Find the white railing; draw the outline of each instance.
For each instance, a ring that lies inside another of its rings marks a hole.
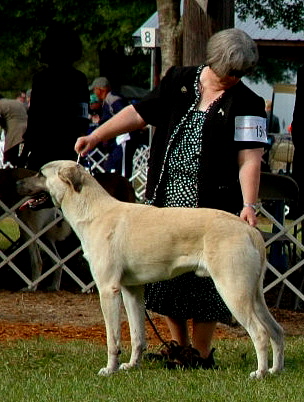
[[[87,292],[95,285],[91,277],[89,282],[85,283],[80,277],[76,275],[71,264],[73,264],[72,258],[82,251],[80,245],[63,258],[58,257],[42,238],[46,231],[50,229],[64,218],[58,209],[56,216],[53,221],[37,233],[33,233],[29,227],[22,221],[19,218],[16,212],[25,199],[10,207],[9,207],[0,199],[0,237],[5,238],[10,247],[0,251],[0,278],[3,267],[8,267],[16,273],[22,280],[28,289],[34,289],[41,282],[55,271],[59,266],[78,285],[83,292]],[[53,265],[36,280],[32,280],[29,274],[25,276],[23,262],[17,266],[14,259],[33,242],[36,242],[42,251],[53,261]],[[134,157],[132,176],[129,180],[131,181],[134,187],[136,196],[138,202],[143,202],[146,179],[147,160],[149,155],[149,148],[144,146],[136,150]],[[107,158],[108,154],[104,154],[97,148],[87,156],[87,161],[91,171],[105,172],[102,165]],[[8,216],[11,220],[12,224],[22,229],[27,235],[27,240],[23,241],[21,238],[17,239],[11,237],[1,229],[1,224]]]
[[[60,266],[63,270],[77,285],[84,292],[88,291],[95,285],[92,279],[89,275],[89,280],[85,281],[76,275],[72,260],[81,250],[80,246],[61,259],[44,243],[41,237],[50,227],[58,223],[62,218],[60,211],[50,224],[38,233],[34,233],[17,217],[16,212],[21,202],[9,208],[0,200],[0,224],[5,218],[9,217],[28,234],[29,239],[21,244],[20,239],[16,242],[11,238],[11,247],[4,250],[0,250],[0,277],[1,275],[1,269],[5,266],[14,271],[22,280],[29,289],[33,288],[53,272]],[[284,261],[283,265],[275,259],[268,259],[267,264],[268,273],[271,273],[273,277],[269,279],[265,284],[264,293],[268,292],[276,286],[280,287],[280,297],[284,289],[288,288],[295,296],[295,308],[298,308],[300,302],[304,301],[303,287],[304,283],[302,270],[304,263],[304,246],[302,242],[302,227],[304,224],[304,214],[296,219],[287,221],[282,224],[267,209],[267,204],[261,204],[258,215],[268,222],[268,227],[272,227],[271,233],[267,233],[265,244],[270,255],[275,244],[280,243],[280,254]],[[39,246],[50,258],[54,263],[41,277],[34,281],[28,276],[24,274],[24,266],[15,264],[15,258],[19,253],[27,248],[31,242],[36,242]],[[129,179],[133,184],[138,202],[143,202],[147,175],[147,162],[149,155],[149,147],[143,146],[134,153],[132,175]],[[103,171],[101,165],[107,156],[103,154],[97,149],[89,155],[89,158],[92,170]],[[8,235],[0,231],[0,236],[10,237]],[[278,297],[277,304],[279,305],[280,299]]]

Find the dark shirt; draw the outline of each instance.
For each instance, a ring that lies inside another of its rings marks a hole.
[[[78,137],[87,133],[89,122],[88,115],[89,93],[86,76],[81,72],[72,67],[50,67],[34,76],[32,87],[31,101],[28,116],[28,128],[24,137],[26,152],[30,151],[27,167],[31,169],[36,170],[49,161],[61,159],[75,159],[77,156],[74,150],[74,146]]]
[[[200,164],[198,178],[199,206],[224,209],[234,213],[236,208],[240,207],[242,202],[240,188],[238,181],[239,168],[238,163],[238,153],[240,149],[240,144],[234,141],[236,116],[259,116],[266,119],[264,99],[257,95],[241,82],[226,91],[221,98],[210,110],[206,119],[200,157]],[[197,74],[198,67],[172,67],[168,72],[159,86],[140,102],[134,106],[145,122],[154,125],[156,128],[151,147],[146,192],[147,200],[157,205],[158,188],[161,188],[161,181],[165,167],[165,161],[172,134],[196,99],[194,84]],[[242,149],[265,147],[259,142],[242,142]]]

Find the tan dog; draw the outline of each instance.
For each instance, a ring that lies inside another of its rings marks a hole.
[[[128,369],[140,363],[142,352],[145,348],[143,284],[168,279],[189,271],[195,271],[198,276],[210,275],[213,279],[217,289],[234,316],[247,330],[254,344],[257,353],[258,367],[250,376],[260,378],[268,372],[274,373],[283,370],[284,351],[283,332],[267,309],[263,296],[262,287],[265,263],[265,249],[263,240],[258,231],[234,215],[219,210],[183,208],[158,208],[151,206],[121,202],[110,196],[82,167],[71,161],[55,161],[45,165],[37,176],[25,179],[19,182],[19,191],[26,195],[33,195],[43,191],[48,192],[56,205],[62,209],[63,214],[81,241],[85,257],[88,261],[95,281],[98,288],[107,331],[108,355],[107,367],[100,369],[99,374],[108,375],[120,369]],[[120,314],[121,292],[129,320],[132,349],[130,361],[119,366],[120,340]],[[270,338],[273,350],[273,367],[268,371],[268,344]]]

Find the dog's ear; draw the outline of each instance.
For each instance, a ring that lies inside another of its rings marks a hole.
[[[83,184],[83,176],[80,165],[77,165],[73,167],[67,167],[60,169],[58,173],[58,177],[64,182],[72,186],[76,192],[80,192],[82,188]]]

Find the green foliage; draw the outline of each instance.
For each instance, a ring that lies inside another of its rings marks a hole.
[[[214,371],[194,370],[166,370],[158,363],[144,362],[142,368],[118,373],[109,377],[98,377],[97,372],[106,362],[106,346],[87,341],[78,341],[60,342],[39,337],[35,339],[1,343],[0,366],[1,380],[0,384],[1,402],[59,402],[89,402],[94,401],[117,402],[174,402],[178,401],[189,402],[197,401],[220,402],[253,402],[257,401],[270,402],[276,401],[299,402],[303,401],[303,379],[304,371],[302,361],[304,350],[303,337],[286,339],[286,370],[281,374],[268,377],[262,380],[250,380],[249,373],[256,365],[254,349],[249,339],[220,340],[216,342],[216,358],[220,368]],[[129,350],[123,350],[122,359],[128,358]]]
[[[304,5],[303,0],[290,0],[286,1],[282,0],[235,0],[235,10],[241,20],[246,20],[250,15],[254,18],[261,28],[274,28],[279,24],[292,31],[296,32],[304,30]],[[283,60],[261,57],[257,68],[251,78],[254,82],[258,82],[263,79],[270,84],[281,82],[288,82],[293,81],[293,78],[298,68],[301,63]]]
[[[279,23],[294,32],[304,30],[304,7],[303,0],[235,0],[235,9],[240,19],[245,20],[248,15],[252,16],[259,22],[262,27],[274,27]]]
[[[30,88],[33,74],[41,68],[39,60],[39,50],[47,28],[53,20],[70,25],[80,34],[84,47],[84,56],[76,66],[86,73],[90,81],[100,73],[104,74],[103,66],[111,55],[119,55],[118,62],[121,68],[122,80],[126,83],[148,87],[150,58],[137,50],[130,56],[125,57],[124,52],[125,48],[132,45],[132,34],[156,9],[156,1],[146,0],[139,2],[134,0],[1,0],[0,5],[0,93],[14,95],[12,91]],[[294,32],[304,30],[304,7],[303,0],[235,0],[235,9],[241,19],[246,19],[247,15],[252,15],[264,27],[273,27],[280,23]],[[282,68],[276,68],[279,74],[285,74]],[[259,74],[268,75],[261,70]],[[270,74],[272,78],[273,66]]]
[[[0,228],[2,233],[0,233],[0,250],[2,251],[6,249],[12,245],[12,242],[15,242],[19,237],[20,236],[19,227],[15,221],[11,218],[8,217],[3,219],[0,222]]]
[[[115,52],[121,51],[124,47],[132,44],[132,33],[156,10],[156,3],[148,0],[142,0],[139,7],[137,0],[14,0],[2,0],[0,4],[0,24],[1,28],[0,41],[0,92],[13,88],[18,89],[30,87],[32,76],[41,66],[39,60],[39,50],[47,28],[54,21],[64,23],[75,29],[79,34],[84,44],[84,57],[79,66],[86,67],[83,71],[93,79],[99,72],[99,61],[96,57],[97,52],[109,48]],[[86,59],[96,63],[94,66],[87,64]]]
[[[252,81],[256,83],[264,80],[270,84],[281,83],[289,83],[294,81],[294,77],[300,65],[300,63],[269,58],[260,58],[259,64],[255,69],[253,74],[248,78]]]

